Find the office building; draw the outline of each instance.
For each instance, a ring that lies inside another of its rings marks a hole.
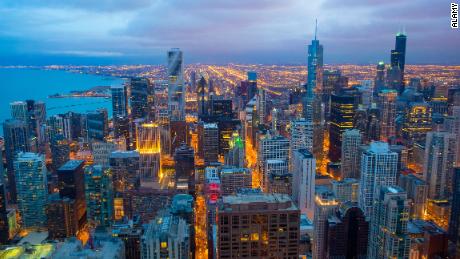
[[[59,193],[61,198],[67,198],[75,200],[74,207],[75,214],[75,219],[78,223],[79,229],[85,224],[86,220],[86,207],[85,196],[84,173],[84,168],[85,162],[82,160],[70,160],[60,167],[57,172],[58,178]]]
[[[112,86],[111,89],[112,102],[113,118],[122,117],[127,117],[129,108],[128,105],[128,94],[126,85],[122,85],[120,86]]]
[[[136,149],[140,155],[140,174],[141,180],[155,181],[159,178],[160,168],[160,154],[161,150],[160,135],[160,126],[155,123],[145,123],[139,120],[136,124]]]
[[[345,130],[342,135],[341,160],[341,178],[351,178],[360,179],[360,147],[362,144],[362,139],[360,131],[356,129],[352,129],[350,130]]]
[[[113,219],[114,210],[113,205],[113,196],[112,173],[110,168],[103,167],[100,165],[93,165],[85,168],[85,192],[87,211],[87,219],[98,226],[110,226]]]
[[[70,144],[68,139],[61,135],[55,135],[50,141],[50,145],[52,160],[52,166],[53,170],[57,170],[58,169],[67,162],[70,158]]]
[[[40,229],[46,227],[46,206],[48,193],[47,186],[47,173],[44,156],[33,153],[23,153],[19,153],[14,161],[14,168],[16,183],[18,209],[21,216],[22,226],[25,229],[38,228]]]
[[[304,117],[308,120],[313,121],[313,102],[315,98],[315,93],[321,90],[322,85],[323,69],[323,47],[317,39],[316,34],[316,27],[315,29],[315,37],[312,41],[310,45],[308,45],[308,50],[307,67],[308,71],[307,75],[306,94],[306,99],[304,105]]]
[[[170,120],[173,121],[181,121],[185,120],[185,90],[183,74],[183,54],[181,50],[176,48],[168,51],[167,55],[168,61],[167,73],[168,77],[168,110],[171,117]]]
[[[284,191],[280,192],[279,189],[280,186],[278,186],[281,183],[276,181],[280,180],[280,178],[284,178],[289,177],[289,179],[291,175],[289,172],[289,168],[288,161],[284,159],[268,159],[267,161],[266,159],[264,171],[266,173],[268,182],[266,186],[266,192],[273,193],[288,193]]]
[[[141,239],[141,258],[159,258],[157,259],[177,258],[186,259],[191,258],[190,243],[195,241],[190,239],[189,226],[183,218],[173,215],[169,212],[163,212],[148,224],[144,233]]]
[[[9,225],[8,218],[7,203],[6,188],[3,182],[0,182],[0,244],[6,244],[9,240],[10,239],[9,234]]]
[[[431,109],[427,103],[410,103],[405,113],[405,117],[404,124],[402,130],[402,136],[405,140],[409,140],[409,143],[420,142],[424,141],[426,137],[427,132],[432,131],[432,114]]]
[[[374,80],[374,96],[377,97],[379,92],[384,89],[385,89],[385,63],[382,61],[380,61],[377,66],[377,70],[375,79]]]
[[[137,119],[152,117],[154,102],[154,91],[153,87],[150,82],[147,78],[130,78],[130,94],[131,114],[133,121]]]
[[[411,239],[410,251],[409,258],[449,258],[450,251],[449,250],[449,242],[447,233],[442,229],[431,221],[418,219],[416,220],[410,220],[408,223],[408,232]]]
[[[106,109],[98,109],[97,111],[91,112],[86,115],[87,130],[88,138],[91,140],[99,140],[104,141],[108,135],[109,134],[108,123],[108,113]]]
[[[203,135],[201,138],[199,135],[200,142],[199,140],[199,145],[203,146],[202,147],[203,156],[204,162],[208,164],[211,163],[216,162],[218,161],[219,149],[219,131],[217,123],[205,123],[201,126],[203,127],[203,132],[202,130]]]
[[[257,157],[258,169],[262,176],[261,183],[263,190],[267,191],[268,186],[268,182],[269,176],[265,169],[266,169],[266,162],[271,159],[286,160],[289,164],[289,140],[279,135],[274,136],[267,134],[259,140],[258,156]]]
[[[294,151],[293,157],[292,186],[292,196],[295,203],[296,203],[302,214],[306,214],[311,220],[313,217],[314,209],[316,164],[316,160],[311,152],[306,149],[301,149]]]
[[[140,155],[138,151],[115,151],[111,153],[109,160],[109,164],[112,171],[113,184],[114,190],[118,193],[122,193],[126,191],[138,189],[140,185]]]
[[[120,147],[115,143],[111,141],[96,141],[91,143],[90,142],[91,151],[93,158],[93,163],[104,167],[108,167],[109,165],[109,160],[111,153],[115,151],[116,150],[122,150],[122,147]]]
[[[391,137],[396,135],[396,128],[395,124],[396,114],[396,99],[399,93],[395,90],[384,90],[379,93],[378,98],[378,106],[380,110],[380,140],[386,140]]]
[[[194,184],[194,179],[195,175],[194,174],[195,170],[194,165],[195,160],[194,159],[194,150],[190,147],[183,143],[180,147],[176,149],[174,154],[175,168],[175,181],[177,189],[183,189],[187,191],[193,192],[195,187]]]
[[[357,106],[357,97],[352,93],[342,93],[338,94],[331,94],[331,120],[329,128],[329,140],[330,144],[329,151],[329,159],[333,162],[337,162],[341,159],[342,141],[342,135],[345,130],[353,128],[353,120]]]
[[[415,175],[411,173],[406,174],[401,172],[398,179],[398,185],[407,192],[407,197],[409,202],[410,210],[410,218],[420,219],[424,217],[425,212],[427,203],[428,189],[429,185],[424,181]]]
[[[361,156],[361,171],[360,188],[359,205],[367,217],[371,217],[375,197],[374,196],[380,189],[381,186],[386,186],[395,185],[398,171],[398,154],[390,150],[388,143],[384,142],[373,142],[368,146],[366,147]]]
[[[198,83],[196,91],[197,95],[198,111],[198,115],[200,116],[204,116],[208,115],[208,91],[206,79],[202,76],[198,82]]]
[[[224,167],[220,170],[221,188],[222,195],[233,195],[237,193],[238,189],[244,188],[245,189],[252,188],[252,175],[250,169],[244,168],[228,167]]]
[[[14,203],[16,200],[16,185],[14,169],[13,162],[15,160],[17,153],[22,152],[27,152],[31,151],[31,148],[29,140],[29,131],[26,123],[22,121],[16,120],[6,120],[3,124],[4,144],[5,154],[7,165],[8,183],[8,187],[11,197],[11,199]]]
[[[452,193],[451,190],[452,186],[451,185],[455,160],[455,142],[456,140],[453,134],[445,132],[429,132],[426,137],[425,152],[423,170],[423,178],[429,185],[428,198],[433,199],[448,199]]]
[[[407,195],[402,188],[395,186],[382,186],[376,194],[377,196],[375,200],[373,212],[371,215],[371,223],[369,235],[369,241],[368,258],[380,258],[384,259],[397,258],[409,258],[409,253],[410,241],[408,233],[407,224],[409,217],[409,205],[407,199]]]
[[[322,188],[317,189],[315,200],[315,208],[313,224],[314,228],[313,239],[313,258],[326,258],[327,236],[327,232],[328,220],[331,215],[334,215],[339,205],[339,203],[332,192],[326,188],[320,187]]]
[[[243,257],[262,258],[266,257],[281,258],[298,258],[299,254],[300,220],[300,216],[299,211],[288,196],[283,194],[269,194],[253,192],[248,192],[223,197],[222,205],[218,208],[217,247],[217,258],[228,258]]]
[[[49,238],[58,240],[62,240],[76,235],[79,230],[78,222],[75,217],[76,216],[75,209],[75,200],[70,199],[66,197],[60,198],[58,192],[50,195],[46,209],[47,221],[47,226]]]
[[[245,162],[246,159],[245,154],[245,143],[244,141],[237,132],[234,132],[231,139],[229,143],[229,150],[227,154],[225,156],[225,165],[237,167],[244,167],[246,163]]]
[[[359,179],[351,178],[345,178],[342,180],[331,180],[332,188],[332,190],[337,200],[342,203],[349,202],[347,201],[354,202],[358,202],[359,192]]]
[[[369,224],[364,215],[363,211],[352,202],[346,202],[341,204],[336,212],[329,216],[327,223],[327,232],[325,246],[325,258],[367,258],[367,251]]]
[[[391,50],[391,64],[390,69],[393,71],[398,71],[394,76],[391,86],[401,94],[404,90],[404,82],[405,62],[406,44],[407,36],[403,33],[398,33],[396,36],[395,49]]]

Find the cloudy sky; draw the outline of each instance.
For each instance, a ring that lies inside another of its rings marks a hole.
[[[390,51],[394,46],[395,33],[404,28],[408,36],[407,64],[460,64],[460,30],[450,30],[450,0],[0,0],[0,65],[13,64],[161,64],[166,62],[165,51],[173,46],[183,49],[186,63],[229,63],[302,64],[306,62],[306,46],[313,37],[315,17],[319,21],[318,37],[324,46],[326,63],[351,63],[368,64],[383,60],[388,61]]]

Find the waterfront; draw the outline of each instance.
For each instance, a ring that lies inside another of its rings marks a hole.
[[[0,96],[0,121],[2,122],[11,117],[10,112],[9,104],[14,101],[19,101],[29,99],[40,100],[46,102],[47,112],[47,116],[71,111],[78,112],[84,112],[94,110],[98,108],[107,108],[110,117],[111,111],[111,99],[94,97],[88,98],[48,98],[48,96],[56,93],[63,94],[76,90],[86,90],[96,86],[111,86],[120,85],[124,82],[121,78],[92,75],[55,70],[28,69],[10,68],[0,68],[0,86],[3,92]],[[4,130],[0,129],[2,136]]]

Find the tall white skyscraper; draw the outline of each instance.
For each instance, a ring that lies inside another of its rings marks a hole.
[[[18,153],[16,160],[14,162],[14,168],[16,183],[18,209],[21,216],[23,228],[40,228],[45,227],[46,221],[46,207],[48,190],[47,187],[47,173],[44,156],[34,153]]]
[[[359,166],[360,160],[360,147],[362,143],[361,135],[359,130],[355,129],[345,130],[343,134],[342,133],[341,162],[342,178],[353,178],[360,179],[360,170]]]
[[[396,183],[396,178],[398,170],[398,154],[390,150],[388,143],[384,142],[372,142],[362,154],[361,157],[361,172],[360,187],[359,206],[364,212],[367,218],[371,216],[374,202],[374,198],[380,187],[384,186],[395,185]]]
[[[428,198],[435,199],[442,199],[449,198],[451,193],[451,187],[453,172],[453,168],[455,161],[456,140],[455,135],[447,132],[428,132],[426,138],[424,168],[424,179],[429,185]]]
[[[266,121],[266,112],[267,114],[266,107],[266,92],[264,89],[260,88],[258,90],[256,107],[260,124],[264,124]]]
[[[409,258],[409,252],[410,240],[407,231],[407,223],[409,219],[409,205],[406,192],[402,188],[395,186],[386,186],[380,188],[376,195],[377,195],[372,216],[370,229],[369,240],[368,258],[375,259]]]
[[[306,149],[299,149],[293,152],[293,165],[292,196],[294,201],[298,206],[302,213],[307,215],[311,219],[313,218],[314,210],[315,183],[316,161],[312,153]]]
[[[185,90],[183,74],[183,54],[181,50],[177,48],[174,48],[167,52],[168,60],[168,67],[167,71],[168,75],[168,108],[170,115],[170,121],[180,121],[185,120]]]
[[[315,200],[315,208],[313,224],[314,228],[313,243],[313,257],[318,259],[322,258],[326,258],[325,250],[327,233],[326,234],[327,226],[327,222],[329,217],[335,212],[339,205],[339,203],[336,199],[332,191],[326,188],[319,188],[316,195]]]
[[[258,169],[261,174],[262,178],[261,184],[264,191],[268,193],[269,180],[269,176],[266,170],[266,164],[268,160],[273,159],[282,160],[286,160],[287,164],[289,163],[289,140],[282,136],[279,135],[275,136],[268,134],[262,138],[259,143],[258,158],[257,156],[258,162]]]
[[[313,123],[302,118],[302,119],[293,120],[290,125],[291,135],[290,144],[291,152],[291,156],[293,156],[295,150],[302,149],[306,149],[311,152],[313,152]]]

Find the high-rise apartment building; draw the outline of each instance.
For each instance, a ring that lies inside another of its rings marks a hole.
[[[349,130],[345,130],[342,135],[341,160],[341,178],[351,178],[360,179],[360,160],[361,156],[360,151],[360,147],[362,144],[362,139],[360,131],[356,129]]]
[[[387,142],[373,142],[362,152],[361,159],[361,173],[360,186],[359,205],[367,217],[371,217],[375,197],[375,195],[382,186],[386,186],[395,185],[398,171],[398,154],[391,151]]]
[[[18,153],[14,163],[14,169],[16,182],[17,198],[18,209],[21,216],[22,223],[22,227],[26,229],[31,228],[44,228],[46,225],[46,206],[48,194],[47,183],[47,173],[44,156],[33,153],[22,153]]]
[[[112,222],[114,213],[114,207],[113,197],[114,199],[112,180],[112,172],[110,168],[105,168],[100,165],[93,165],[85,168],[85,192],[87,211],[87,219],[99,226],[110,226]]]
[[[294,152],[292,162],[293,167],[292,176],[292,197],[294,201],[297,205],[302,213],[307,215],[312,220],[314,211],[315,187],[316,161],[312,153],[306,149],[299,149]]]

